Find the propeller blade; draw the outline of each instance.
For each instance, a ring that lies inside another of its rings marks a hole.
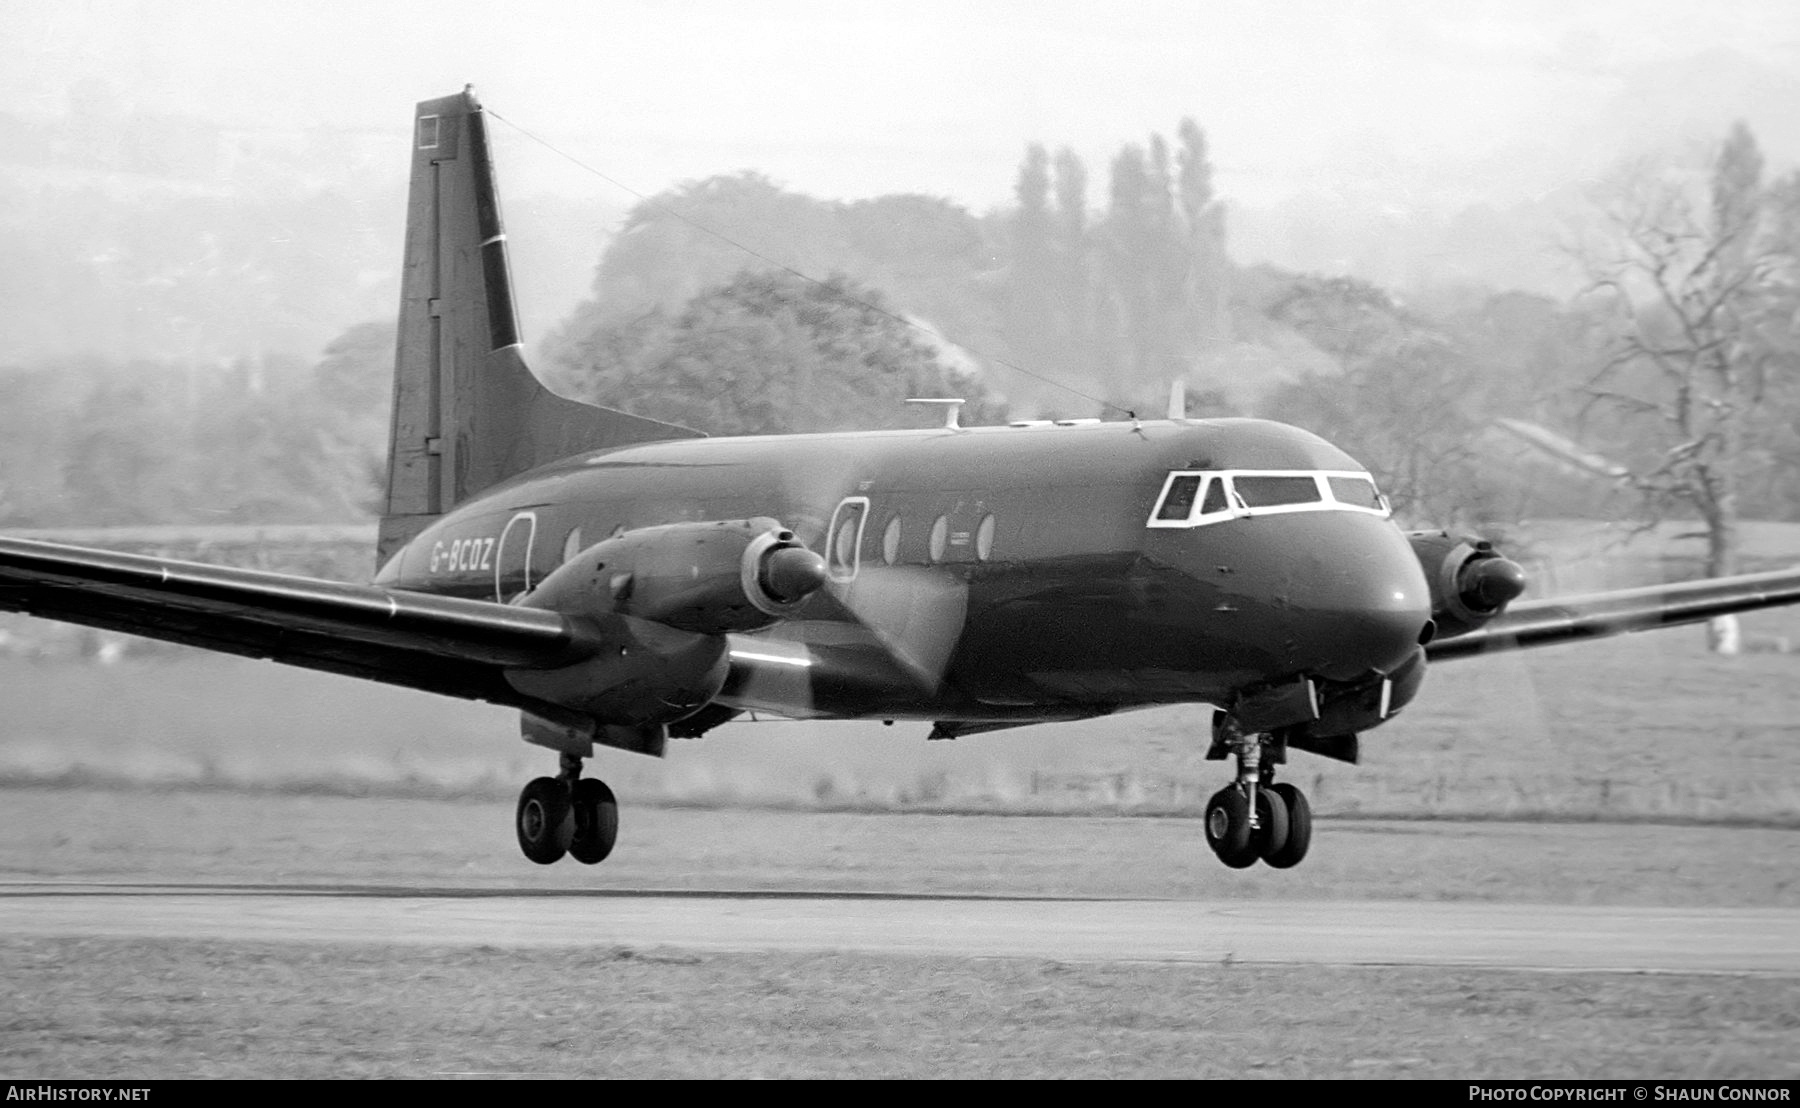
[[[864,566],[854,581],[830,590],[843,606],[926,691],[935,692],[941,684],[963,629],[967,613],[967,584],[958,577],[942,570],[908,566]]]

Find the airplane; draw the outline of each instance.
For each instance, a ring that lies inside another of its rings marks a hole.
[[[1402,711],[1437,661],[1687,623],[1800,600],[1800,569],[1554,600],[1523,601],[1525,572],[1486,541],[1445,531],[1402,531],[1369,470],[1319,436],[1276,422],[1248,419],[1073,420],[962,428],[949,398],[943,426],[927,429],[723,438],[554,395],[523,361],[485,111],[470,89],[416,106],[385,506],[373,582],[359,585],[0,537],[0,608],[520,709],[523,737],[558,754],[559,772],[525,784],[514,817],[520,849],[534,863],[602,861],[616,846],[619,804],[605,783],[582,772],[598,746],[660,757],[669,738],[696,738],[747,712],[800,718],[928,722],[935,740],[1176,703],[1214,706],[1207,756],[1235,767],[1204,808],[1204,838],[1225,866],[1291,868],[1309,853],[1313,818],[1305,793],[1279,778],[1291,749],[1355,763],[1362,736]]]

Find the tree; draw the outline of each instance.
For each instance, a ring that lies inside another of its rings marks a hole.
[[[1059,150],[1054,161],[1055,209],[1052,230],[1051,300],[1055,307],[1054,333],[1060,351],[1049,367],[1063,380],[1075,379],[1091,364],[1093,279],[1091,274],[1086,192],[1087,172],[1079,157],[1066,146]]]
[[[99,359],[89,356],[59,359],[31,366],[0,366],[0,526],[49,526],[85,522],[77,499],[68,492],[66,474],[71,442],[81,430],[77,423],[97,375],[107,368]]]
[[[334,518],[351,518],[378,510],[385,487],[386,452],[392,398],[396,324],[385,321],[355,325],[328,344],[311,373],[311,386],[305,390],[307,402],[318,411],[317,450],[321,483],[319,494]]]
[[[1144,148],[1127,144],[1112,161],[1107,215],[1101,229],[1105,284],[1103,326],[1097,335],[1105,353],[1106,388],[1130,407],[1132,397],[1154,391],[1158,379],[1154,360],[1157,335],[1157,280],[1161,268],[1152,261],[1160,246],[1157,210],[1160,200],[1154,195],[1152,175]]]
[[[119,367],[96,383],[81,405],[76,431],[67,444],[63,478],[68,494],[81,506],[79,523],[107,526],[162,523],[186,517],[194,501],[180,470],[189,456],[190,421],[159,367],[145,362]]]
[[[1049,204],[1050,178],[1048,153],[1041,144],[1029,144],[1015,187],[1018,204],[1009,221],[1012,265],[1002,317],[1013,355],[1028,366],[1048,366],[1058,351],[1060,333],[1055,284],[1055,260]]]
[[[1099,363],[1106,375],[1103,386],[1126,407],[1157,408],[1171,380],[1190,377],[1213,362],[1229,331],[1226,290],[1229,268],[1225,255],[1222,207],[1214,200],[1204,135],[1192,119],[1184,119],[1178,130],[1179,148],[1173,153],[1161,135],[1152,133],[1147,146],[1126,145],[1112,162],[1108,210],[1096,236],[1100,266],[1092,326]]]
[[[746,173],[689,183],[638,205],[600,259],[594,281],[594,299],[582,304],[545,340],[543,362],[547,375],[563,387],[579,390],[596,365],[610,365],[636,351],[647,335],[660,332],[696,298],[751,269],[819,275],[842,272],[859,285],[879,288],[900,313],[921,319],[971,345],[985,348],[996,330],[990,300],[976,284],[982,271],[994,268],[993,230],[957,204],[938,198],[903,193],[848,203],[822,200],[785,190],[760,175]]]
[[[1189,253],[1185,294],[1202,346],[1220,344],[1228,339],[1227,284],[1230,266],[1225,253],[1224,210],[1213,193],[1212,172],[1204,134],[1192,118],[1183,118],[1178,131],[1179,142],[1177,199]]]
[[[1485,418],[1478,410],[1481,374],[1445,331],[1403,309],[1378,287],[1355,279],[1305,277],[1268,309],[1269,316],[1294,328],[1332,361],[1332,370],[1311,372],[1271,393],[1263,405],[1266,415],[1308,428],[1341,447],[1369,468],[1403,520],[1422,525],[1452,525],[1490,516],[1493,491],[1477,458],[1477,439]]]
[[[1770,405],[1776,426],[1795,419],[1795,253],[1773,195],[1763,184],[1764,159],[1751,132],[1740,121],[1720,146],[1708,173],[1641,163],[1618,175],[1599,198],[1601,231],[1582,251],[1592,279],[1588,292],[1608,314],[1610,339],[1605,358],[1584,387],[1593,411],[1623,439],[1629,482],[1657,514],[1693,512],[1705,526],[1707,575],[1729,575],[1739,568],[1738,524],[1747,473],[1772,464]],[[1733,629],[1717,627],[1714,648],[1725,648]]]
[[[717,434],[768,434],[923,425],[940,418],[903,405],[905,397],[959,395],[968,399],[964,421],[971,425],[1005,418],[979,381],[948,366],[926,336],[890,310],[879,292],[840,276],[820,283],[781,272],[746,272],[693,298],[678,315],[642,315],[610,350],[617,358],[609,364],[589,366],[581,377],[584,395],[593,401]]]

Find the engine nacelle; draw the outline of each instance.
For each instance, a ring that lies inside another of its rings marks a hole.
[[[602,648],[589,658],[557,669],[514,669],[506,672],[506,680],[520,692],[592,717],[597,723],[644,727],[675,722],[697,712],[719,694],[729,673],[728,645],[725,637],[679,630],[651,621],[613,614],[592,624]]]
[[[1453,536],[1447,531],[1408,532],[1409,542],[1425,573],[1430,589],[1437,637],[1448,638],[1474,631],[1502,612],[1509,603],[1523,593],[1528,583],[1522,567],[1500,555],[1489,541],[1470,536]]]
[[[583,624],[599,649],[579,662],[555,669],[507,671],[507,680],[521,692],[582,713],[602,723],[646,729],[692,716],[720,693],[729,671],[725,634],[762,628],[796,612],[827,579],[825,563],[771,518],[674,524],[629,531],[591,546],[555,570],[521,604],[556,611]]]
[[[588,547],[549,575],[525,602],[531,606],[593,617],[624,615],[681,630],[711,635],[757,630],[793,615],[827,579],[826,563],[772,518],[760,517],[746,520],[679,523],[631,530]]]

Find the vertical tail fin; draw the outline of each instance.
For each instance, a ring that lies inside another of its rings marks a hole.
[[[542,387],[524,362],[485,116],[471,89],[417,105],[394,385],[387,491],[377,553],[380,562],[460,501],[524,470],[585,450],[636,442],[695,437],[692,430],[558,397]]]

